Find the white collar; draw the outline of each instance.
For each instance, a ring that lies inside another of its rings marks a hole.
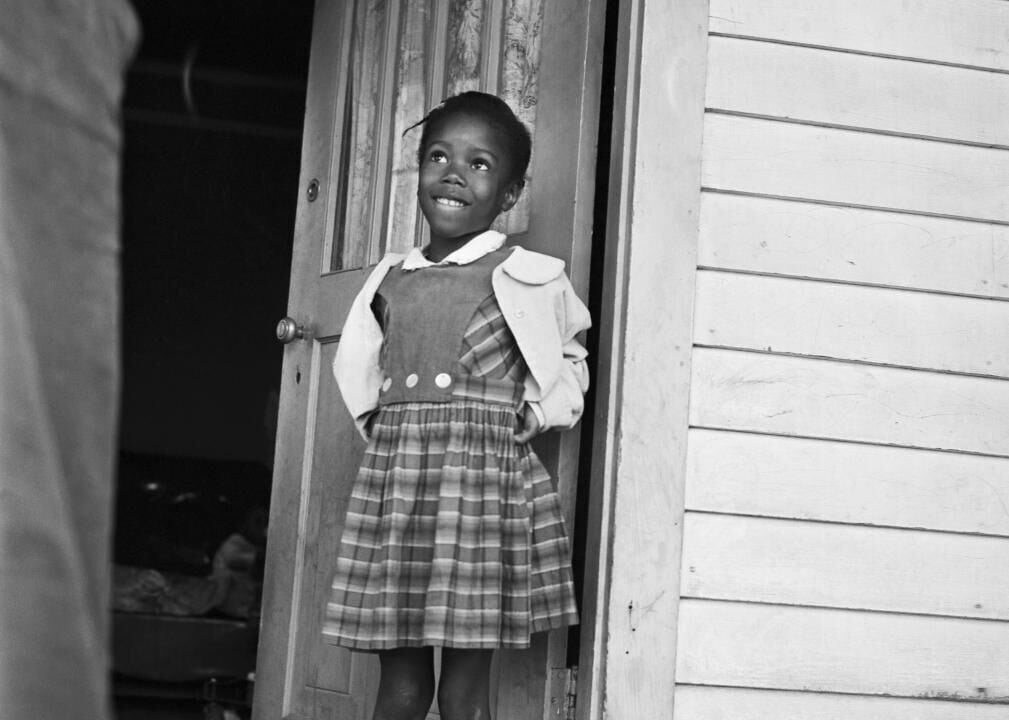
[[[506,240],[507,235],[493,230],[488,230],[474,237],[461,247],[451,253],[437,263],[426,258],[420,248],[413,248],[403,261],[402,270],[409,271],[439,265],[453,264],[458,265],[464,265],[469,264],[502,247]]]

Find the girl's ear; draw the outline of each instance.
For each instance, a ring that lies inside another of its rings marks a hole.
[[[525,185],[524,179],[520,180],[516,180],[511,182],[506,190],[505,198],[501,208],[501,212],[505,212],[511,209],[516,203],[520,197]]]

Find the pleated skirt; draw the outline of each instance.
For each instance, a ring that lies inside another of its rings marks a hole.
[[[476,399],[457,399],[442,403],[412,402],[382,406],[373,422],[371,438],[352,492],[322,633],[327,641],[358,650],[377,650],[401,647],[440,646],[474,649],[529,647],[531,634],[577,623],[569,546],[555,484],[530,446],[513,441],[518,423],[515,406]]]

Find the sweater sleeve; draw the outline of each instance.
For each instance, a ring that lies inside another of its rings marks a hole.
[[[544,429],[573,427],[581,418],[584,408],[584,394],[589,386],[589,375],[586,361],[587,351],[577,337],[592,325],[588,310],[575,293],[566,275],[561,275],[562,290],[555,303],[555,313],[560,336],[563,359],[557,381],[539,400],[540,408],[546,421]]]
[[[353,302],[347,316],[332,365],[333,374],[345,404],[362,436],[367,439],[367,421],[378,405],[379,388],[385,377],[380,361],[383,333],[372,309],[372,302],[381,283],[390,267],[403,256],[388,255],[374,270]]]

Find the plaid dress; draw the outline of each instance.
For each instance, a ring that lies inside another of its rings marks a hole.
[[[446,402],[399,402],[381,405],[371,425],[371,435],[351,498],[323,628],[327,641],[360,650],[426,646],[465,648],[528,648],[531,634],[577,623],[567,537],[554,483],[529,444],[515,444],[526,365],[492,294],[479,304],[463,336],[450,400]]]

